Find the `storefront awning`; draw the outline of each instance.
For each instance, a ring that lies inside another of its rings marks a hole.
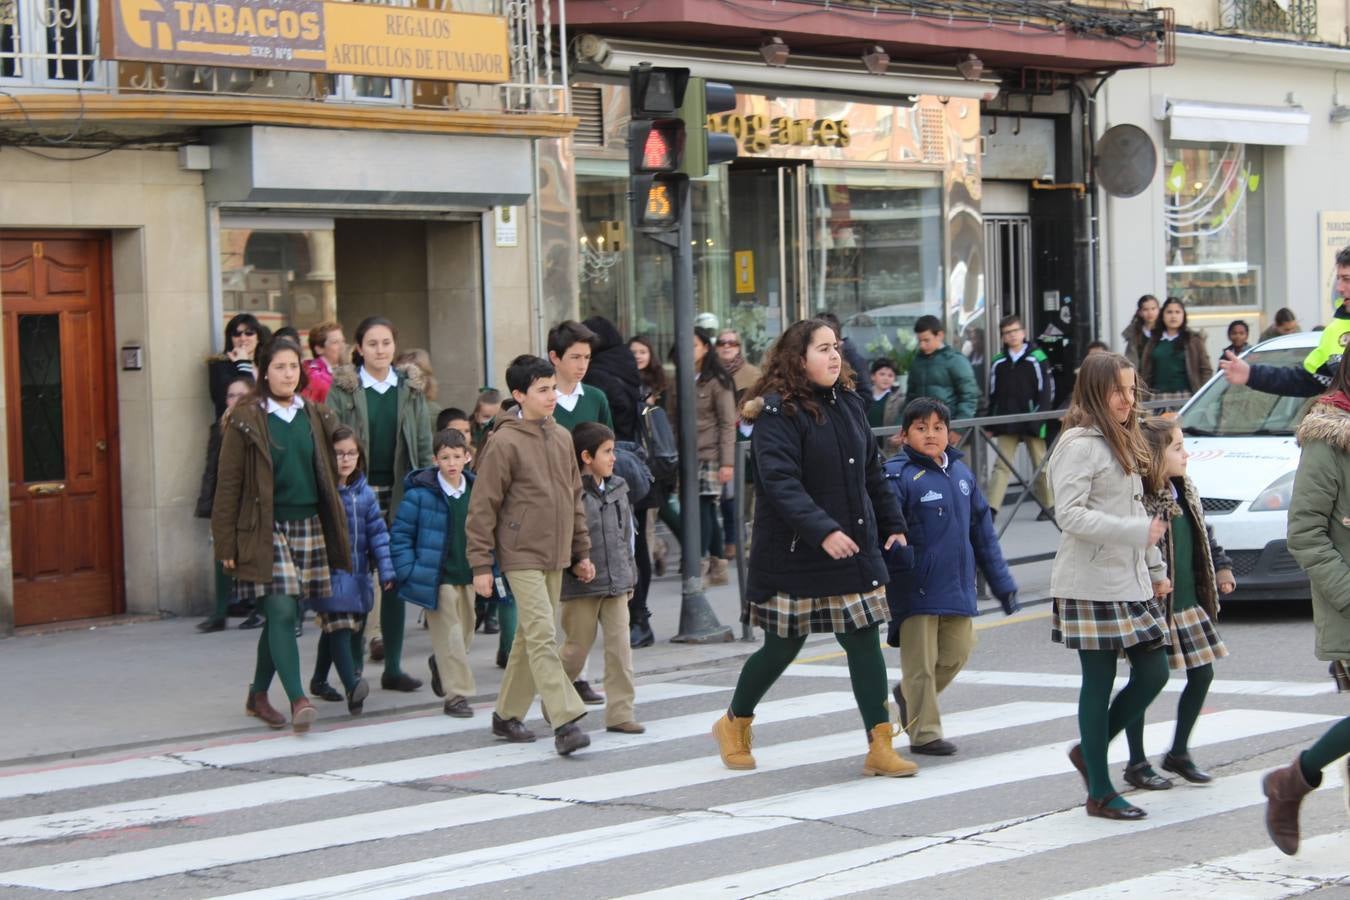
[[[1168,99],[1165,104],[1169,138],[1176,141],[1236,143],[1276,146],[1305,145],[1309,139],[1311,115],[1300,107],[1257,106]]]

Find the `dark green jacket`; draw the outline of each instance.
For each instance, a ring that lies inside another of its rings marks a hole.
[[[1350,414],[1326,402],[1318,402],[1298,427],[1297,436],[1302,448],[1288,514],[1288,549],[1310,577],[1317,658],[1324,660],[1350,660]]]
[[[409,472],[435,464],[432,450],[431,415],[424,391],[425,380],[422,371],[416,365],[395,366],[399,381],[396,388],[398,401],[398,431],[395,450],[394,477],[389,510],[392,516],[403,496],[405,479]],[[336,369],[326,403],[339,421],[355,430],[360,444],[369,458],[370,431],[365,392],[360,385],[359,373],[354,366],[347,365]]]
[[[944,346],[931,355],[916,354],[909,370],[907,397],[911,400],[921,397],[928,397],[939,400],[949,407],[953,419],[971,418],[975,415],[979,397],[979,391],[973,370],[968,360],[960,353],[949,346]]]

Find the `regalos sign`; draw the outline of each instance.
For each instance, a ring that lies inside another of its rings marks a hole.
[[[101,23],[103,56],[120,60],[319,72],[481,83],[503,83],[510,80],[506,22],[504,18],[361,3],[314,0],[103,0]]]

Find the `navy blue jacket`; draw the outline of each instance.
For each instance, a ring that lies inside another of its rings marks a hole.
[[[358,473],[352,484],[339,486],[339,493],[343,503],[347,519],[348,533],[352,542],[351,553],[353,571],[335,569],[331,571],[332,595],[308,604],[317,612],[332,614],[343,613],[367,614],[372,610],[374,599],[370,565],[373,560],[381,584],[394,581],[394,571],[390,558],[390,538],[375,495],[368,485],[364,474]]]
[[[450,508],[438,479],[438,468],[433,466],[409,472],[404,481],[404,496],[397,509],[391,531],[390,551],[400,599],[427,609],[436,609],[444,563],[456,541],[462,550],[468,539],[464,533],[450,534]],[[494,564],[495,596],[500,600],[510,600]],[[465,470],[466,492],[471,493],[474,475]]]
[[[983,572],[994,594],[1003,601],[1018,590],[1005,562],[987,504],[970,469],[962,462],[963,454],[953,447],[947,450],[948,465],[945,471],[931,458],[907,447],[884,464],[885,475],[897,497],[909,528],[906,547],[895,547],[885,555],[891,577],[886,591],[892,619],[888,643],[898,647],[899,622],[912,615],[977,616],[976,564]]]
[[[816,391],[823,419],[820,423],[802,409],[786,406],[778,394],[754,399],[742,409],[742,419],[755,422],[751,440],[757,498],[747,586],[747,600],[761,604],[780,592],[802,597],[822,597],[874,591],[887,581],[886,567],[879,548],[889,535],[908,530],[893,493],[887,489],[878,449],[867,421],[865,400],[854,391],[826,389]],[[821,548],[823,540],[836,529],[851,537],[861,550],[851,558],[833,559]]]

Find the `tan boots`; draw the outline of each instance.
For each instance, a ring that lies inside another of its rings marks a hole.
[[[1301,804],[1305,796],[1316,788],[1306,781],[1297,757],[1291,765],[1270,772],[1264,778],[1262,784],[1263,793],[1268,799],[1266,814],[1266,825],[1269,836],[1279,850],[1288,856],[1298,852],[1300,838],[1299,815]]]
[[[751,727],[753,716],[735,717],[728,708],[727,713],[716,721],[712,729],[712,735],[717,740],[722,761],[727,768],[735,770],[749,770],[757,768],[751,749],[752,738]]]
[[[727,560],[722,558],[710,557],[708,561],[708,568],[706,576],[706,583],[710,586],[721,586],[729,584],[728,565]]]
[[[893,724],[887,722],[874,726],[869,735],[869,750],[863,764],[864,775],[895,777],[907,777],[915,775],[918,771],[918,766],[895,752],[892,742],[895,733]]]

